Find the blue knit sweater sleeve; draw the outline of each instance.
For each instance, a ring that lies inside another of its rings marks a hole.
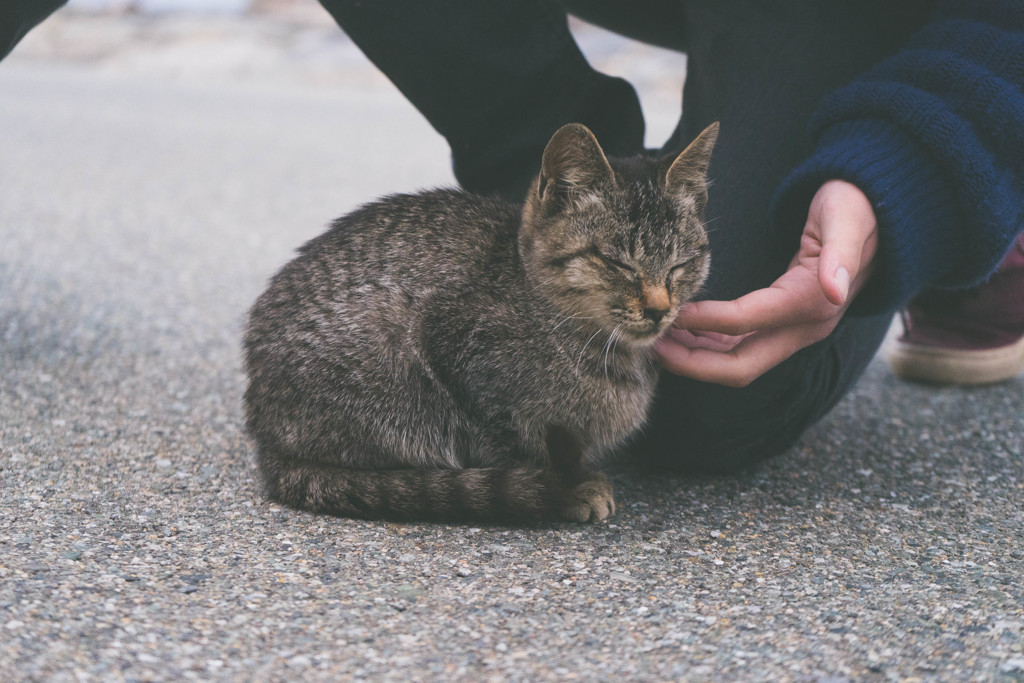
[[[812,195],[828,179],[844,179],[858,186],[871,199],[879,224],[880,243],[873,276],[850,309],[853,314],[871,314],[899,308],[924,287],[963,288],[980,282],[997,267],[1016,235],[1024,229],[1024,0],[940,0],[934,18],[900,51],[824,99],[811,124],[817,149],[785,179],[775,196],[772,216],[777,226],[804,224]]]

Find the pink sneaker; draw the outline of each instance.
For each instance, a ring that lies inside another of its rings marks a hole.
[[[902,314],[904,334],[898,338],[890,355],[892,369],[900,378],[931,383],[979,385],[1007,380],[1024,371],[1024,234],[1021,234],[996,272],[986,283],[965,292],[931,291],[916,297]]]

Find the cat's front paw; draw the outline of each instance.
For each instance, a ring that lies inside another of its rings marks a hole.
[[[587,480],[566,489],[562,509],[562,516],[566,521],[583,522],[597,522],[605,519],[615,513],[615,505],[612,485],[602,474],[592,474]]]

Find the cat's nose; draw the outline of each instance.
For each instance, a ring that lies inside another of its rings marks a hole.
[[[667,308],[653,308],[645,307],[643,310],[643,317],[659,324],[661,321],[670,310]]]
[[[644,319],[645,318],[659,324],[670,309],[670,298],[666,286],[651,285],[645,282],[642,288],[642,306]]]

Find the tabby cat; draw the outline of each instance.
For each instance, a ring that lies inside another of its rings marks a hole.
[[[707,196],[706,170],[719,127],[713,123],[677,157],[608,159],[587,127],[571,123],[556,131],[543,153],[540,170],[522,206],[451,189],[385,197],[335,221],[327,232],[307,243],[273,279],[251,309],[244,345],[249,384],[245,396],[247,427],[257,444],[259,466],[269,498],[299,509],[342,516],[389,519],[530,522],[540,520],[598,521],[615,512],[611,485],[594,467],[644,425],[659,373],[650,346],[671,323],[680,305],[695,295],[709,271],[709,247],[702,219]]]

